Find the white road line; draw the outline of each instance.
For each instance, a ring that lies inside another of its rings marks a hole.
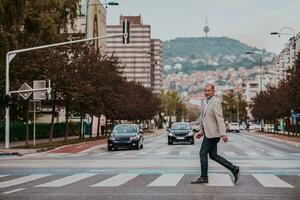
[[[5,192],[1,193],[4,194],[9,194],[21,191],[25,190],[27,188],[20,188],[18,189],[12,190]]]
[[[223,152],[226,156],[231,157],[235,157],[238,155],[234,152],[230,151],[227,151]]]
[[[165,155],[169,154],[169,151],[165,151],[161,152],[155,152],[156,155]]]
[[[291,154],[296,156],[300,156],[300,153],[291,153]]]
[[[143,155],[150,154],[150,152],[148,151],[140,151],[142,152],[138,152],[137,155]]]
[[[257,150],[265,152],[265,150],[261,148],[257,147],[256,148]]]
[[[77,174],[69,176],[62,178],[46,183],[35,186],[36,187],[59,187],[74,183],[75,182],[79,181],[83,179],[88,178],[92,176],[96,175],[96,173],[80,173],[82,174]]]
[[[179,155],[184,155],[182,156],[191,155],[191,152],[183,152],[185,151],[181,152],[180,151]]]
[[[284,157],[286,156],[282,153],[278,152],[270,152],[267,154],[269,154],[276,157]]]
[[[93,185],[90,186],[92,187],[116,187],[121,185],[133,179],[139,175],[137,174],[120,174],[115,176],[114,176],[98,183]]]
[[[1,182],[0,183],[0,188],[3,188],[12,186],[21,184],[35,180],[49,176],[51,175],[49,174],[33,174],[35,175],[31,175],[27,176],[14,179]]]
[[[156,179],[151,183],[147,186],[176,186],[180,180],[181,180],[184,175],[185,174],[164,174],[162,175]]]
[[[0,178],[10,176],[8,175],[0,175]]]
[[[228,187],[232,187],[233,185],[232,181],[229,175],[227,174],[215,174],[213,173],[208,175],[209,179],[209,182],[206,184],[204,185],[209,186],[219,186]]]
[[[251,157],[259,157],[260,155],[258,153],[254,152],[248,152],[247,150],[246,154]]]
[[[253,174],[254,177],[265,187],[272,187],[289,188],[293,188],[295,187],[291,185],[282,180],[276,176],[271,174]]]

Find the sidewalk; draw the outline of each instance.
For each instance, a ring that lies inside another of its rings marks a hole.
[[[290,136],[282,134],[272,133],[259,132],[253,131],[249,131],[251,132],[246,133],[246,134],[254,136],[271,140],[278,142],[284,143],[298,147],[300,147],[300,137],[298,136]]]
[[[100,140],[81,142],[83,143],[71,144],[67,145],[56,148],[53,150],[48,151],[48,153],[81,153],[90,151],[101,146],[102,145],[106,144],[106,139],[98,139]],[[18,155],[21,156],[26,154],[30,154],[37,153],[42,151],[46,151],[48,150],[40,149],[6,149],[4,148],[4,144],[0,144],[0,156]],[[147,132],[143,133],[143,134],[145,138],[154,136],[162,134],[165,130],[166,129],[161,129],[153,132]],[[16,147],[14,146],[24,145],[24,141],[20,142],[19,141],[17,142],[12,142],[10,143],[10,147]],[[49,142],[49,139],[40,139],[35,141],[37,143]],[[60,138],[56,138],[52,140],[54,141],[63,141],[64,137]],[[69,139],[79,138],[77,137],[79,136],[75,136],[73,137],[69,137]],[[32,144],[32,141],[30,141],[30,144]]]
[[[18,155],[21,156],[27,154],[38,153],[36,152],[46,151],[43,149],[11,149],[13,147],[25,145],[25,141],[12,141],[14,142],[10,142],[9,145],[10,149],[6,149],[5,148],[5,143],[0,143],[0,156]],[[36,144],[48,142],[50,140],[47,138],[45,139],[38,139],[36,140]],[[53,141],[63,141],[64,139],[64,137],[59,137],[57,138],[53,138],[52,142]],[[68,139],[75,139],[79,137],[77,136],[70,136],[72,137],[68,137]],[[31,140],[30,139],[29,144],[33,144],[33,140]]]

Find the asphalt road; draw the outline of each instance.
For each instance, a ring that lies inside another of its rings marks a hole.
[[[237,184],[232,183],[233,178],[229,171],[213,161],[209,160],[209,184],[203,185],[191,185],[190,182],[198,178],[200,174],[199,152],[201,141],[197,140],[195,145],[183,144],[167,145],[167,134],[151,137],[145,139],[144,150],[119,150],[108,153],[105,145],[89,152],[73,154],[42,153],[20,157],[0,157],[0,199],[11,199],[15,200],[34,199],[93,199],[110,200],[114,199],[123,200],[183,199],[286,199],[300,199],[300,148],[247,135],[243,133],[238,134],[229,133],[230,141],[226,144],[220,141],[218,153],[241,167],[241,177]]]

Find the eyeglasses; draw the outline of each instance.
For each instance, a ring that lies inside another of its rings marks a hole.
[[[206,92],[213,91],[211,90],[203,90]]]

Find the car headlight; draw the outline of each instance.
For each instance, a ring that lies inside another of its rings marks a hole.
[[[193,136],[194,132],[193,134],[193,131],[190,131],[188,134],[188,136]]]
[[[116,140],[115,139],[114,135],[111,135],[108,139],[112,141]]]
[[[138,136],[133,136],[135,137],[131,137],[130,140],[133,141],[137,141],[139,139]]]
[[[108,140],[114,141],[116,139],[112,136],[108,138],[110,139]]]
[[[174,136],[172,132],[170,132],[169,131],[168,136],[173,137]]]

